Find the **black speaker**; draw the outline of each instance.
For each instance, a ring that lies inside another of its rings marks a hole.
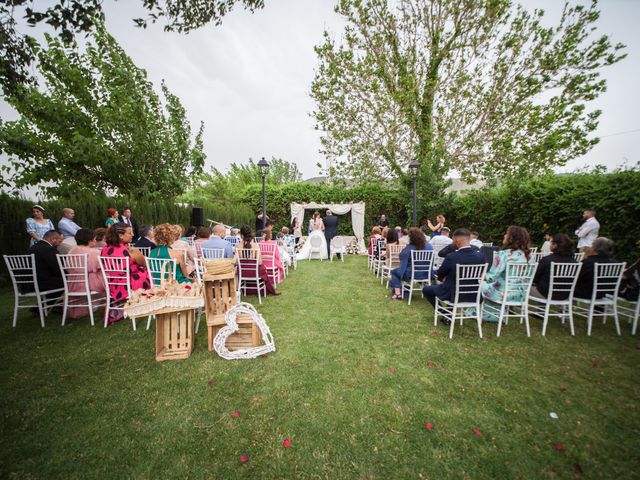
[[[194,207],[193,209],[192,207],[191,221],[191,225],[196,226],[204,226],[204,209],[199,207]]]

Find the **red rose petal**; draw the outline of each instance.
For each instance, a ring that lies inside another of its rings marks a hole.
[[[427,365],[429,368],[433,368],[434,365],[432,361],[429,361],[427,364]]]
[[[395,373],[396,369],[393,367],[392,367],[388,370],[392,373]]]
[[[637,344],[636,344],[635,348],[640,350],[640,343],[639,343]]]
[[[207,382],[210,387],[213,383],[213,381],[210,377]]]
[[[433,334],[435,336],[440,336],[440,332],[438,331],[434,331]]]
[[[430,431],[433,429],[433,424],[431,422],[427,422],[426,425],[426,429]]]
[[[565,387],[560,387],[560,392],[564,392],[563,393],[567,391],[567,388]]]
[[[630,350],[630,347],[626,345],[623,347],[623,349],[625,352]]]
[[[554,448],[559,451],[565,450],[564,449],[564,445],[562,443],[558,443],[554,445]]]
[[[245,464],[246,463],[250,460],[249,459],[248,455],[243,455],[245,454],[241,455],[240,455],[239,459],[241,463]]]
[[[477,436],[481,436],[481,433],[479,429],[474,427],[473,429],[473,433]]]
[[[599,357],[595,357],[593,361],[592,366],[594,368],[598,368],[600,365],[600,361]]]
[[[573,464],[573,466],[574,469],[576,474],[583,474],[583,470],[580,464],[577,463]]]
[[[287,438],[285,438],[283,442],[283,446],[284,448],[288,448],[290,447],[292,443],[291,439]]]
[[[240,412],[238,411],[234,411],[233,414],[234,417],[240,417]]]

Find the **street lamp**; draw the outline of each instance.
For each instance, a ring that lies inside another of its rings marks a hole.
[[[262,228],[264,229],[266,226],[266,176],[268,172],[269,165],[263,156],[257,165],[262,179]]]
[[[413,203],[412,201],[413,209],[413,227],[417,227],[417,223],[416,190],[416,181],[417,175],[420,165],[419,161],[415,157],[409,165],[409,169],[411,173],[413,182]]]

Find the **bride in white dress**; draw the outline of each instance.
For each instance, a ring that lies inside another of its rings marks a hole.
[[[328,257],[326,240],[324,234],[324,224],[320,216],[319,212],[316,211],[310,221],[310,227],[311,231],[306,241],[297,255],[297,260],[303,260],[308,258],[327,259]]]

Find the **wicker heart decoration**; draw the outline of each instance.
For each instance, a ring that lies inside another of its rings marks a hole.
[[[262,316],[259,314],[251,304],[242,302],[235,305],[227,311],[225,317],[226,325],[220,329],[214,339],[214,349],[220,357],[230,360],[235,359],[251,359],[267,353],[275,351],[275,343],[269,328]],[[229,351],[226,346],[226,342],[229,336],[237,332],[239,329],[237,322],[237,315],[244,314],[249,315],[258,327],[261,333],[262,339],[265,344],[257,347]]]

